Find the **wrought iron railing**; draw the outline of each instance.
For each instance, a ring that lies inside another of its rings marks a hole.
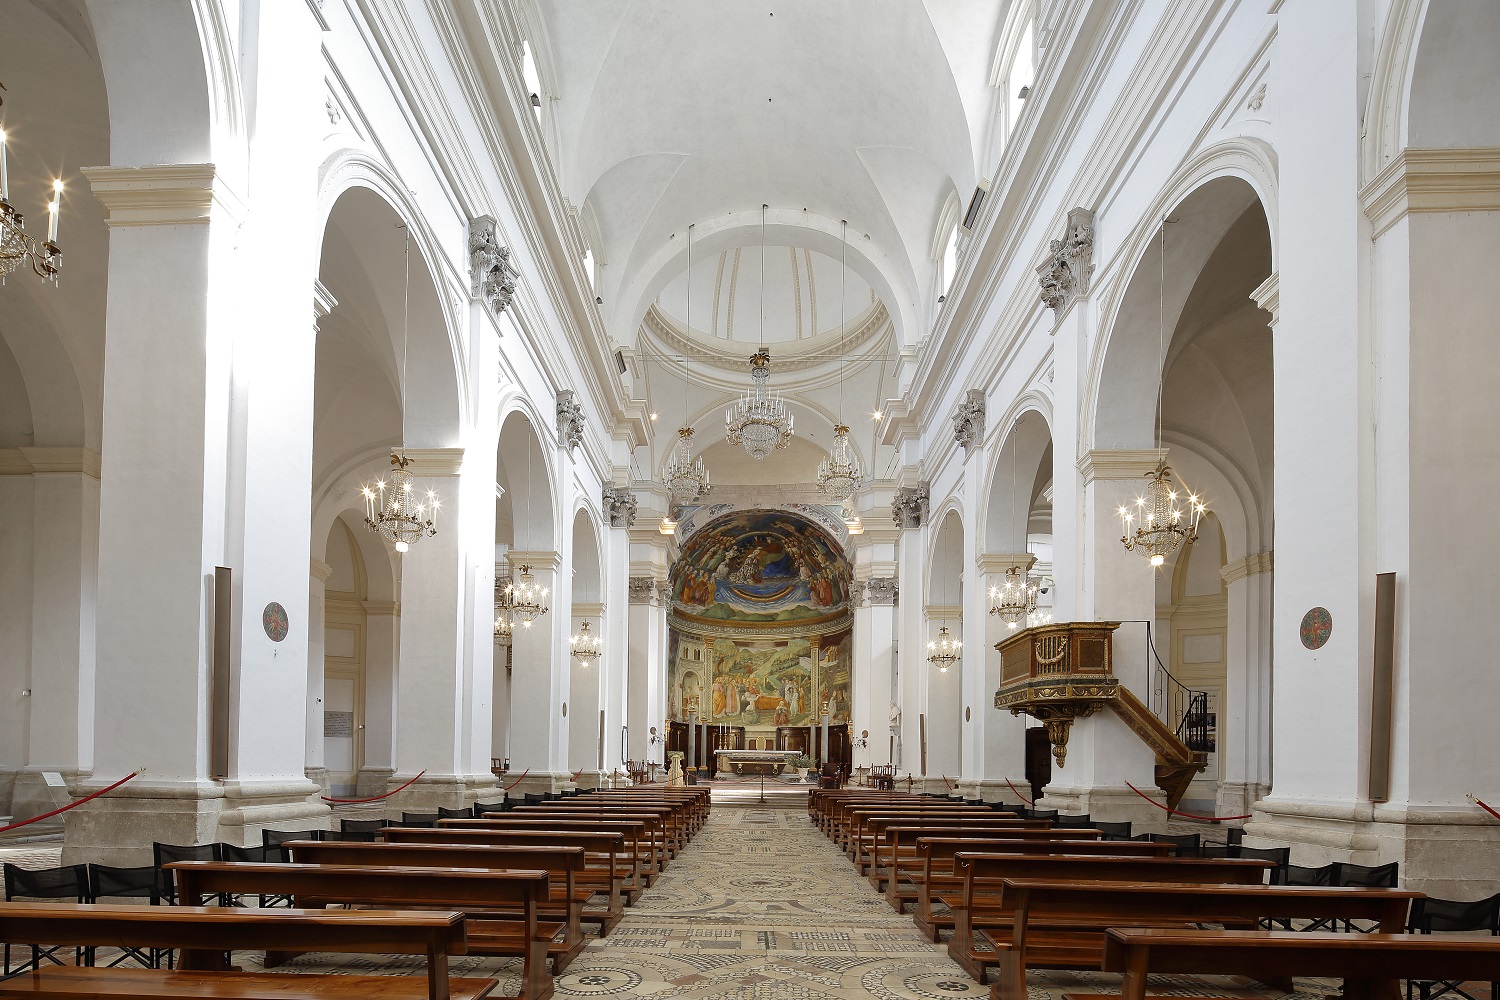
[[[1207,692],[1190,688],[1173,676],[1161,659],[1155,646],[1151,622],[1147,622],[1147,636],[1152,679],[1150,705],[1152,712],[1173,730],[1175,734],[1191,751],[1208,753],[1215,751],[1215,740],[1211,734]]]

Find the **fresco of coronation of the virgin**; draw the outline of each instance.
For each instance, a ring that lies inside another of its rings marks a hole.
[[[847,602],[849,590],[848,567],[827,536],[814,525],[777,511],[746,511],[719,518],[695,535],[673,569],[673,592],[678,611],[699,619],[759,623],[808,621],[837,615]]]

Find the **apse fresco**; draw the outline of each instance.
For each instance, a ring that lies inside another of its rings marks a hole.
[[[849,721],[851,656],[848,622],[849,566],[839,547],[822,528],[788,511],[735,511],[715,519],[688,538],[671,574],[674,599],[668,649],[669,717],[743,727],[751,732],[777,726],[820,725],[825,712],[833,725]]]
[[[848,602],[849,576],[847,563],[827,535],[808,521],[781,511],[742,511],[720,517],[693,535],[672,570],[674,606],[678,613],[697,620],[748,623],[808,622],[841,614]]]

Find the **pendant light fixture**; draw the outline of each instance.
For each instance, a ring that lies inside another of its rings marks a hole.
[[[946,624],[942,624],[936,638],[928,642],[928,662],[938,668],[939,672],[946,673],[949,668],[960,661],[962,644],[958,637],[951,635]],[[952,533],[948,533],[951,542]]]
[[[710,491],[709,474],[701,459],[692,456],[692,440],[695,432],[688,420],[688,400],[685,386],[684,391],[684,421],[678,432],[678,438],[664,472],[663,481],[668,491],[670,504],[674,506],[696,500]],[[692,333],[691,319],[692,249],[693,225],[688,226],[688,266],[686,278],[686,314],[685,323],[690,338]]]
[[[1040,586],[1017,565],[1006,569],[1004,584],[990,589],[991,606],[990,613],[1004,620],[1009,630],[1016,630],[1021,627],[1020,623],[1035,614]],[[1021,422],[1018,418],[1012,431],[1011,446],[1011,474],[1012,484],[1011,495],[1013,502],[1019,502],[1016,477],[1016,455],[1019,448],[1018,431]],[[1026,516],[1029,522],[1030,499],[1028,494],[1026,505]]]
[[[60,178],[52,180],[52,199],[47,203],[48,215],[48,232],[46,241],[39,243],[26,231],[24,216],[15,210],[10,203],[7,139],[3,120],[0,120],[0,280],[28,264],[36,275],[55,284],[62,264],[61,253],[57,240],[63,182]]]
[[[601,636],[592,632],[589,621],[585,619],[580,624],[578,632],[569,639],[572,654],[580,659],[580,665],[587,666],[598,660],[601,654],[602,640]]]
[[[848,438],[849,428],[844,421],[843,392],[845,349],[845,338],[847,327],[846,277],[847,221],[841,219],[841,325],[839,339],[839,418],[834,430],[834,442],[829,454],[820,464],[817,476],[818,487],[825,496],[837,502],[848,500],[863,483],[863,475]]]
[[[401,447],[392,451],[390,481],[378,480],[373,487],[367,484],[361,487],[366,507],[366,526],[393,544],[397,552],[406,553],[413,542],[437,534],[436,520],[441,500],[431,488],[419,495],[414,475],[408,467],[415,463],[405,455],[404,440],[409,332],[409,228],[402,226],[404,232],[403,253],[404,284],[403,303],[403,333],[400,390],[402,433]]]
[[[548,613],[549,609],[546,603],[550,589],[539,584],[533,576],[530,565],[522,563],[518,578],[504,589],[508,600],[511,620],[529,629],[535,621]],[[527,527],[532,525],[531,492],[531,466],[530,431],[527,440]]]
[[[787,448],[794,434],[793,417],[784,399],[769,392],[770,356],[764,346],[764,314],[766,216],[768,205],[762,204],[761,278],[760,285],[760,329],[757,352],[750,358],[751,391],[743,394],[734,406],[726,412],[726,439],[732,444],[740,444],[757,461],[762,460],[775,450]]]
[[[1185,505],[1172,483],[1172,471],[1163,454],[1149,478],[1145,494],[1136,498],[1134,508],[1119,507],[1118,512],[1123,528],[1122,543],[1127,551],[1135,551],[1147,556],[1153,568],[1164,566],[1166,559],[1182,544],[1195,542],[1201,518],[1209,509],[1200,497],[1188,491]],[[1156,420],[1156,448],[1162,451],[1162,413],[1164,390],[1165,348],[1164,292],[1166,261],[1166,219],[1161,226],[1161,259],[1159,293],[1158,401]]]

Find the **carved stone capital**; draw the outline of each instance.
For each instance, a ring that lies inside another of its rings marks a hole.
[[[603,504],[611,527],[620,528],[628,528],[634,526],[637,515],[637,499],[634,493],[628,489],[610,484],[605,484],[602,494]]]
[[[1094,215],[1091,210],[1076,208],[1068,213],[1065,238],[1050,242],[1048,256],[1037,269],[1043,304],[1054,311],[1054,316],[1060,318],[1075,300],[1088,294],[1093,271]]]
[[[584,411],[573,390],[560,390],[557,395],[556,416],[559,441],[571,453],[583,438]]]
[[[899,487],[892,501],[892,518],[897,527],[903,529],[920,528],[927,516],[930,493],[930,484],[924,481],[913,487]]]
[[[954,433],[957,443],[964,448],[966,453],[983,442],[985,427],[986,402],[984,391],[979,389],[969,389],[952,417],[954,425]]]
[[[871,606],[897,606],[899,602],[899,591],[897,578],[892,577],[876,577],[866,581],[864,588],[864,598]]]
[[[471,283],[471,294],[482,299],[496,317],[510,305],[516,291],[519,272],[511,262],[511,249],[499,242],[494,218],[483,216],[469,221],[469,252]]]
[[[651,577],[630,577],[628,585],[629,589],[629,603],[633,605],[649,605],[654,603],[656,595],[656,580]]]

